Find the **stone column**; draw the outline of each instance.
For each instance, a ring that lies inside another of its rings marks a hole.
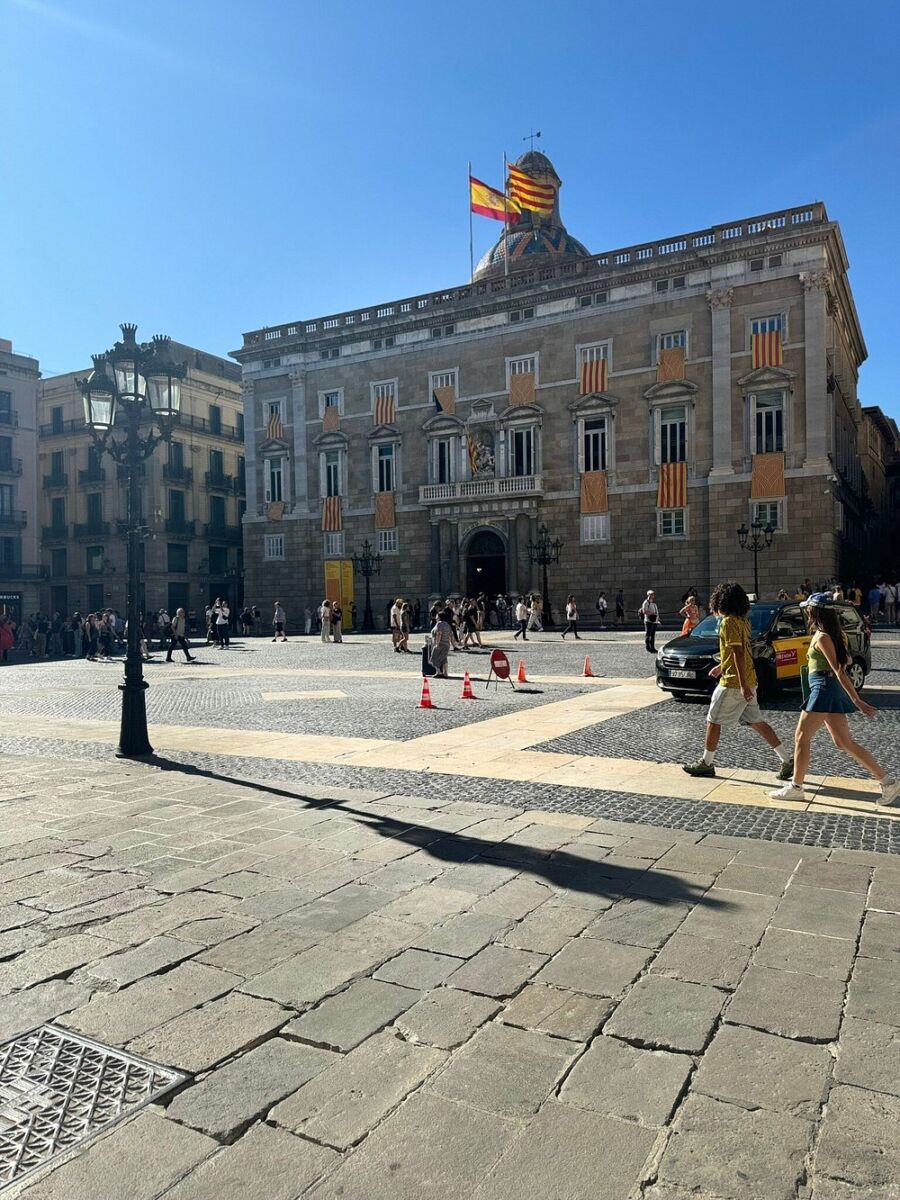
[[[828,271],[800,273],[804,289],[805,393],[805,433],[806,441],[804,466],[828,470],[830,466],[828,456],[830,445],[830,409],[827,387],[827,362],[826,307],[831,277]]]
[[[458,520],[449,522],[450,534],[448,576],[444,581],[444,586],[447,592],[463,592],[465,587],[465,581],[460,579],[459,528]]]
[[[732,441],[731,331],[731,308],[733,297],[733,288],[725,288],[707,292],[711,313],[712,343],[712,431],[713,463],[710,476],[733,474]]]
[[[257,517],[262,491],[257,473],[256,456],[256,426],[255,391],[253,381],[244,379],[241,386],[244,421],[244,446],[247,512],[250,516]]]
[[[305,384],[305,374],[301,372],[291,372],[289,376],[291,391],[291,418],[293,425],[293,491],[294,511],[306,512],[308,502],[308,477]]]
[[[440,527],[439,523],[432,523],[429,528],[429,588],[431,596],[443,596],[441,572],[441,548]]]

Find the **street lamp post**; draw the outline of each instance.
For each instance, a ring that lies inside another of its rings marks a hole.
[[[90,376],[77,382],[84,398],[85,420],[100,455],[105,451],[124,468],[127,480],[127,645],[122,695],[122,712],[117,756],[132,758],[153,754],[147,731],[145,691],[149,685],[143,680],[139,602],[140,573],[139,568],[141,509],[140,483],[142,465],[162,440],[168,440],[180,407],[180,384],[187,367],[172,360],[170,338],[156,334],[151,343],[136,343],[134,324],[121,324],[122,339],[107,352],[93,356],[94,369]],[[142,418],[148,411],[160,428],[141,435]],[[124,438],[112,438],[113,428],[124,428]]]
[[[754,520],[749,528],[744,523],[737,531],[740,547],[753,554],[754,585],[754,597],[759,600],[759,587],[758,556],[760,552],[771,547],[774,531],[774,527],[770,524],[763,525],[759,520]]]
[[[365,538],[361,551],[353,556],[353,567],[355,572],[362,575],[365,580],[365,603],[362,629],[365,633],[375,630],[371,607],[370,590],[370,580],[373,575],[380,575],[382,556],[378,551],[373,553],[370,541]]]
[[[551,539],[546,526],[542,525],[538,533],[536,542],[529,541],[528,550],[531,563],[542,566],[543,607],[543,624],[550,627],[554,624],[550,599],[548,592],[548,585],[547,568],[549,564],[558,564],[560,560],[560,554],[563,544],[559,538]]]

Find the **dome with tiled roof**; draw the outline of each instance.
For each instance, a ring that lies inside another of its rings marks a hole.
[[[516,165],[540,182],[553,185],[556,192],[553,212],[546,216],[528,211],[521,212],[518,221],[502,233],[496,244],[481,258],[474,272],[473,280],[491,279],[504,273],[506,256],[508,255],[510,271],[530,266],[543,266],[590,257],[590,253],[583,244],[570,235],[562,222],[559,211],[559,191],[561,181],[550,159],[542,152],[531,150],[520,156]]]

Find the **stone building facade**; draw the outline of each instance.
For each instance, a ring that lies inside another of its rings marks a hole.
[[[550,567],[549,590],[555,603],[572,591],[588,609],[602,588],[611,597],[620,586],[632,612],[650,586],[670,609],[690,584],[705,592],[721,577],[752,579],[752,559],[739,545],[736,529],[756,518],[776,526],[772,548],[760,556],[761,593],[837,576],[863,544],[857,374],[866,352],[847,277],[848,262],[838,226],[819,202],[594,255],[567,233],[558,210],[559,178],[546,156],[530,152],[519,163],[558,190],[554,214],[524,219],[502,236],[464,286],[247,333],[236,355],[243,367],[248,498],[244,527],[248,598],[265,607],[280,598],[296,617],[327,593],[361,603],[350,559],[367,539],[382,554],[381,573],[372,580],[376,617],[395,594],[422,599],[455,593],[541,589],[541,573],[529,554],[542,527],[563,543],[559,563]]]
[[[188,368],[181,390],[181,412],[170,442],[161,444],[144,464],[141,507],[144,521],[142,607],[146,610],[185,608],[202,611],[210,597],[227,596],[233,607],[242,600],[243,555],[241,526],[245,505],[244,436],[239,367],[229,360],[173,342],[172,354]],[[39,453],[42,505],[42,554],[44,573],[40,602],[44,613],[89,612],[108,607],[125,612],[127,577],[125,522],[127,511],[127,490],[124,472],[108,455],[98,456],[84,418],[83,402],[76,380],[89,375],[90,368],[42,380],[40,391]]]
[[[868,519],[866,523],[867,537],[866,565],[873,576],[879,580],[886,577],[893,581],[900,580],[900,430],[895,420],[887,415],[877,406],[865,406],[863,410],[863,421],[859,438],[861,466],[866,487]]]
[[[24,615],[37,611],[41,578],[37,481],[37,398],[40,374],[38,360],[15,352],[11,342],[0,338],[0,615],[9,614],[17,621]]]

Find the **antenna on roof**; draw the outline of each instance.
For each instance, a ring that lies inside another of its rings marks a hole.
[[[541,138],[541,131],[532,131],[529,135],[525,135],[522,140],[525,141],[530,141],[530,151],[534,150],[534,141]]]

